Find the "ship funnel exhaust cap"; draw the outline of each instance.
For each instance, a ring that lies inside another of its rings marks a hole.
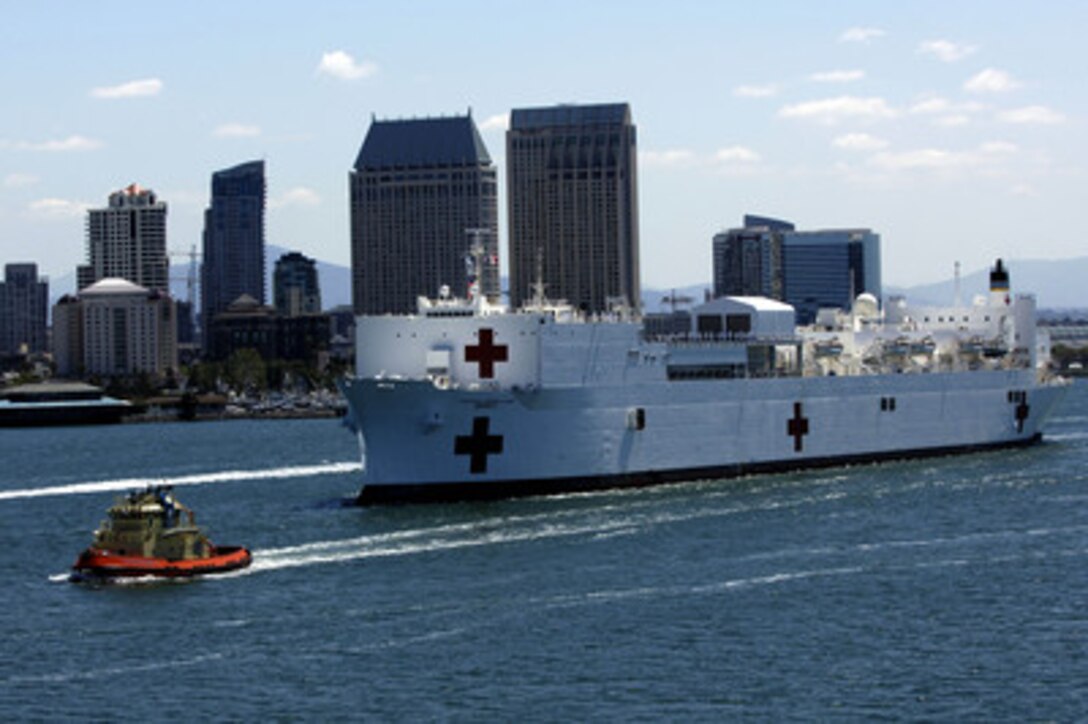
[[[999,257],[990,273],[990,291],[1008,292],[1009,288],[1009,274],[1002,261]]]

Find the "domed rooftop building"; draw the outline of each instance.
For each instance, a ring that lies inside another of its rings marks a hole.
[[[54,306],[54,343],[59,374],[63,376],[84,376],[123,377],[138,374],[148,374],[160,377],[177,368],[176,312],[175,304],[169,296],[157,290],[152,290],[122,278],[108,277],[84,287],[75,298],[66,298]]]
[[[111,295],[147,295],[150,291],[146,288],[122,278],[110,277],[94,283],[79,292],[80,297]]]

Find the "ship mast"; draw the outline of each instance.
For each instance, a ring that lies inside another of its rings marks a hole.
[[[491,233],[490,229],[482,227],[466,228],[465,233],[471,237],[468,252],[465,257],[467,283],[468,283],[467,295],[470,301],[475,301],[476,297],[481,296],[481,291],[483,272],[483,258],[485,254],[485,248],[482,239],[483,235]]]

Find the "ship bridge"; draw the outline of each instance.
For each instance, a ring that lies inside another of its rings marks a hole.
[[[669,335],[667,375],[672,380],[694,379],[787,376],[799,374],[801,342],[796,333],[794,308],[788,304],[762,297],[725,296],[713,300],[692,309],[690,328],[686,334]]]

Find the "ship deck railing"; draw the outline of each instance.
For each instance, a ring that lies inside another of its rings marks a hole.
[[[751,333],[689,333],[643,334],[642,339],[647,342],[658,342],[678,346],[712,346],[724,344],[740,344],[793,345],[800,344],[804,341],[798,336],[759,335]]]

